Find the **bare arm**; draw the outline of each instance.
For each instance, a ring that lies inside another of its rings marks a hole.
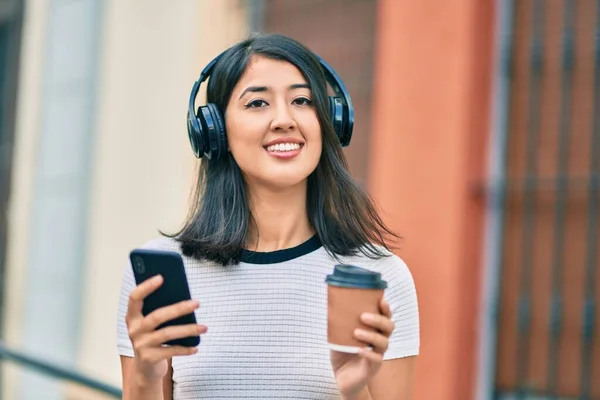
[[[200,334],[206,332],[206,327],[194,324],[167,326],[157,330],[163,323],[194,311],[199,305],[194,301],[185,301],[157,309],[146,316],[142,315],[143,300],[162,284],[162,277],[158,276],[145,281],[133,289],[130,294],[126,318],[128,333],[134,352],[134,357],[121,356],[121,360],[124,400],[172,400],[172,369],[171,360],[173,356],[191,355],[197,352],[197,348],[191,348],[179,346],[170,346],[164,347],[162,344],[171,340]]]
[[[368,386],[371,396],[373,400],[408,400],[412,399],[414,383],[414,375],[416,360],[415,356],[384,361],[379,371],[372,379]]]
[[[122,379],[123,385],[123,400],[135,400],[139,399],[150,400],[172,400],[172,371],[171,362],[169,359],[169,368],[162,381],[154,382],[145,382],[143,378],[134,376],[135,372],[135,359],[132,357],[121,356]]]

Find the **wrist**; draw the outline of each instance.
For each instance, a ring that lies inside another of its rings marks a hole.
[[[146,387],[161,384],[162,382],[162,377],[158,376],[150,376],[135,366],[132,370],[131,377],[133,383],[138,387]]]

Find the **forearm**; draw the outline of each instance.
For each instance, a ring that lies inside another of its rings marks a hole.
[[[132,372],[127,390],[124,394],[124,400],[165,400],[163,396],[163,385],[162,380],[149,381],[138,375],[134,372]]]

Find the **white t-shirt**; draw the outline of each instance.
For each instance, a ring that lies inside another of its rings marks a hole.
[[[191,356],[174,357],[172,361],[173,375],[173,398],[177,400],[198,399],[314,399],[331,400],[340,398],[332,371],[327,342],[327,286],[324,280],[338,262],[330,256],[315,237],[294,248],[264,253],[245,251],[241,262],[236,265],[224,267],[214,263],[183,257],[192,298],[200,301],[200,307],[196,312],[197,322],[208,326],[208,332],[202,335],[198,353]],[[419,354],[419,320],[416,294],[413,279],[405,263],[395,255],[374,260],[361,255],[341,258],[344,262],[379,272],[388,283],[384,296],[391,307],[396,328],[390,339],[389,348],[385,355],[386,360]],[[125,318],[129,293],[136,286],[131,265],[127,265],[123,279],[118,312],[118,353],[124,356],[133,356],[132,346],[127,333]],[[181,252],[178,242],[168,238],[160,238],[146,243],[143,248]]]

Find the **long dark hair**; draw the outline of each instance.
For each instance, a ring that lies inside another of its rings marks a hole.
[[[254,36],[235,45],[226,52],[216,65],[207,85],[207,102],[215,104],[223,116],[233,90],[245,71],[250,60],[255,55],[288,62],[296,66],[311,86],[313,103],[317,113],[322,132],[322,153],[315,171],[308,177],[307,192],[307,211],[310,222],[326,250],[334,257],[361,253],[370,258],[385,257],[386,252],[374,245],[379,245],[389,250],[386,238],[399,238],[382,221],[365,190],[351,178],[341,146],[330,122],[326,81],[321,65],[311,51],[293,39],[280,35],[270,34]],[[239,262],[247,241],[249,230],[254,223],[248,201],[246,185],[240,169],[229,151],[223,158],[201,161],[192,206],[183,228],[174,235],[165,235],[179,240],[184,255],[212,261],[225,266]]]

